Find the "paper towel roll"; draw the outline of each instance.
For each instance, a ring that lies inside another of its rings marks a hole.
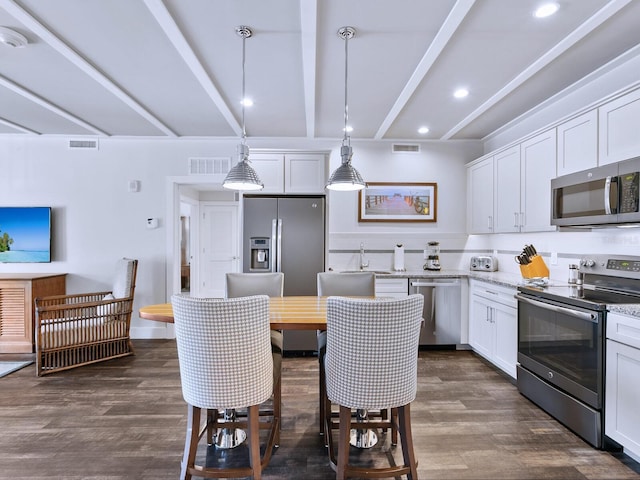
[[[394,271],[405,271],[404,250],[404,245],[396,245],[394,253]]]

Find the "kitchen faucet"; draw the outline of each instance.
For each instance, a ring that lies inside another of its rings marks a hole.
[[[361,242],[360,247],[360,270],[363,270],[369,266],[369,262],[368,260],[365,264],[364,258],[365,252],[364,246],[364,242]]]

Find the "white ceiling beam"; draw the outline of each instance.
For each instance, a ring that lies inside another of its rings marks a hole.
[[[144,0],[145,4],[156,20],[185,63],[231,127],[238,136],[242,136],[242,128],[229,107],[221,95],[219,91],[199,60],[164,4],[161,0]]]
[[[64,57],[129,107],[166,135],[176,137],[177,135],[136,101],[74,50],[42,24],[34,17],[18,5],[12,0],[0,0],[0,6]]]
[[[633,0],[612,0],[577,28],[544,54],[470,114],[443,136],[440,140],[448,140],[475,120],[488,110],[506,97],[549,64],[560,56],[605,22]]]
[[[315,134],[316,94],[316,73],[317,51],[317,0],[300,0],[301,22],[302,59],[303,73],[305,109],[307,138],[314,138]]]
[[[2,124],[9,127],[27,134],[39,135],[40,133],[29,129],[17,124],[5,119],[1,118],[0,119],[0,124]]]
[[[30,91],[0,75],[0,85],[5,87],[37,105],[46,109],[95,134],[103,136],[108,136],[108,134],[94,126],[36,95]]]
[[[446,46],[474,4],[476,0],[458,0],[452,9],[438,32],[403,89],[375,135],[374,139],[378,140],[383,138],[386,133],[417,89],[424,78]]]

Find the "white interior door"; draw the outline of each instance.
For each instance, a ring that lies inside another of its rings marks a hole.
[[[199,277],[197,296],[202,297],[225,297],[225,274],[229,272],[239,272],[239,252],[238,205],[224,202],[201,203],[200,214]]]

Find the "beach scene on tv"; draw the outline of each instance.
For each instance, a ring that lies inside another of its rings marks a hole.
[[[50,262],[50,209],[46,207],[0,207],[0,263],[33,263]]]

